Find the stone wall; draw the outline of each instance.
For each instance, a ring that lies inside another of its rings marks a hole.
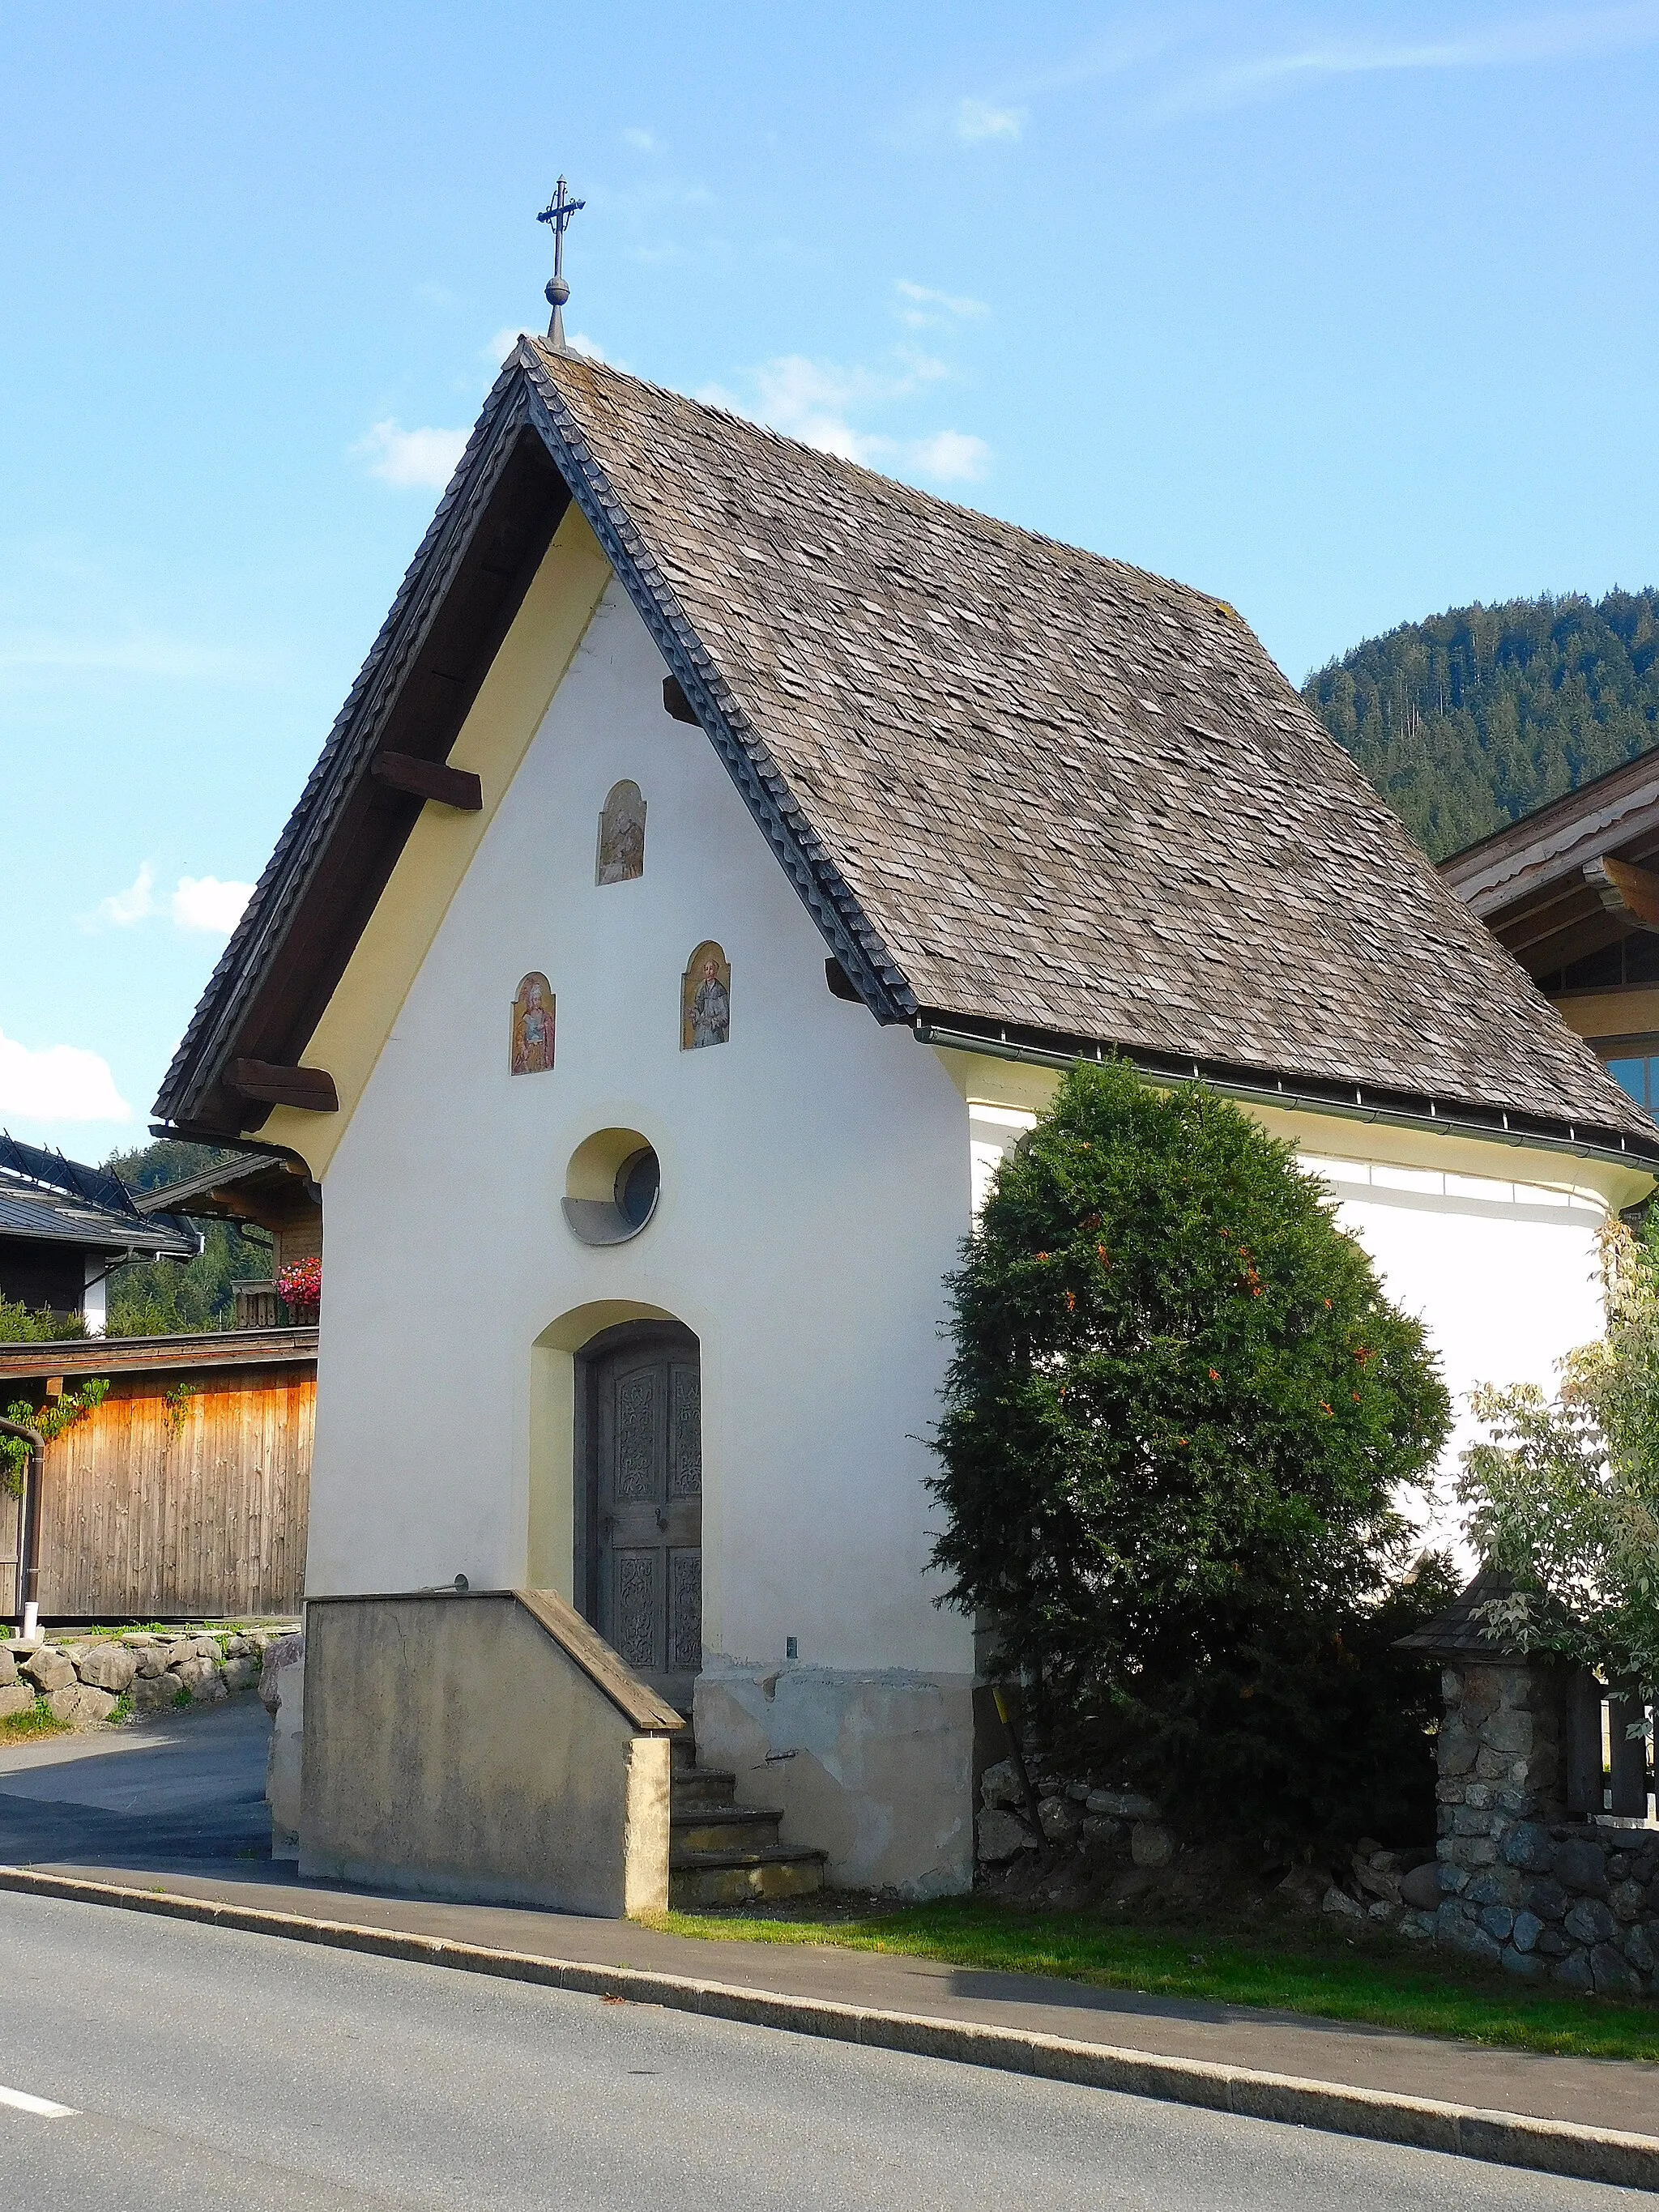
[[[124,1699],[134,1717],[181,1705],[214,1702],[258,1683],[264,1646],[283,1632],[261,1629],[173,1634],[140,1630],[97,1636],[0,1642],[0,1719],[15,1717],[40,1705],[53,1720],[81,1729],[108,1722]]]
[[[1659,1992],[1659,1830],[1563,1820],[1567,1759],[1567,1680],[1562,1669],[1546,1664],[1459,1657],[1442,1674],[1445,1715],[1437,1743],[1439,1816],[1438,1900],[1416,1914],[1414,1929],[1442,1945],[1533,1980],[1548,1979],[1572,1988],[1632,1994]]]

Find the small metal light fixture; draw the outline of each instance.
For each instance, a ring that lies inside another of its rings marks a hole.
[[[465,1572],[458,1572],[454,1577],[453,1588],[457,1594],[465,1594],[470,1589],[469,1578]]]
[[[786,1659],[790,1662],[796,1662],[799,1657],[798,1637],[790,1634],[786,1639]]]

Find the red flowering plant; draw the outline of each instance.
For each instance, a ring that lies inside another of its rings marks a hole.
[[[1389,1771],[1410,1779],[1411,1819],[1431,1817],[1433,1681],[1401,1680],[1386,1643],[1413,1623],[1397,1613],[1450,1595],[1443,1573],[1406,1581],[1413,1545],[1397,1495],[1428,1474],[1449,1430],[1449,1402],[1419,1324],[1389,1303],[1366,1253],[1338,1227],[1329,1194],[1257,1121],[1194,1083],[1159,1091],[1122,1062],[1073,1066],[1038,1125],[1003,1165],[951,1288],[954,1340],[933,1488],[949,1518],[934,1557],[952,1578],[948,1601],[996,1626],[1003,1669],[1025,1682],[1029,1705],[1048,1741],[1088,1765],[1138,1772],[1164,1802],[1267,1835],[1334,1834],[1354,1820],[1387,1835],[1408,1820]]]
[[[276,1288],[279,1297],[290,1310],[314,1311],[319,1306],[321,1264],[319,1256],[313,1255],[291,1263],[278,1269],[276,1278]]]

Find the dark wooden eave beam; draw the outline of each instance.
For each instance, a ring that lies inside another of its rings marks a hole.
[[[1583,878],[1597,894],[1604,908],[1646,929],[1659,931],[1659,873],[1604,855],[1584,863]]]
[[[334,1079],[325,1070],[241,1058],[231,1060],[226,1072],[225,1086],[240,1098],[308,1111],[337,1112],[339,1103]]]
[[[482,811],[483,801],[480,779],[476,774],[453,768],[447,763],[423,759],[401,752],[382,750],[373,756],[370,772],[378,781],[393,789],[464,811]]]

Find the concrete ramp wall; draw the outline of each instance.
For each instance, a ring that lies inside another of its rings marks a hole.
[[[614,1917],[667,1908],[670,1740],[684,1724],[556,1595],[545,1591],[444,1592],[319,1599],[308,1602],[300,1868],[303,1874],[475,1901],[518,1903]]]

